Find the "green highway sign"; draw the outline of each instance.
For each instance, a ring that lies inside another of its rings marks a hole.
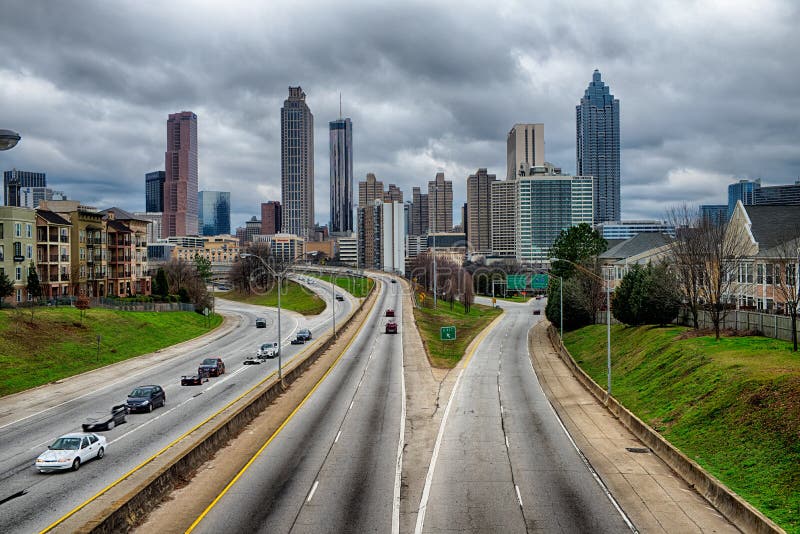
[[[534,274],[531,281],[531,289],[546,289],[548,284],[548,274]]]
[[[440,327],[440,339],[444,341],[445,340],[456,340],[456,326],[448,326],[446,327]]]
[[[521,291],[526,289],[527,283],[526,275],[522,274],[523,275],[507,275],[506,279],[507,287],[508,291]]]

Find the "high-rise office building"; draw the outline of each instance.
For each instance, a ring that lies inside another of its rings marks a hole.
[[[225,234],[230,234],[230,192],[210,191],[199,191],[199,225],[203,236],[215,236]]]
[[[165,179],[165,171],[156,171],[145,174],[146,188],[146,212],[154,213],[155,212],[163,212],[164,187]]]
[[[403,194],[399,187],[395,184],[389,184],[388,189],[384,194],[384,200],[387,202],[403,202]]]
[[[190,111],[186,111],[169,115],[167,123],[167,149],[165,153],[165,175],[163,201],[162,237],[198,235],[198,156],[197,133],[197,115]]]
[[[314,157],[313,116],[306,102],[306,96],[301,87],[289,87],[289,96],[284,102],[281,112],[281,148],[282,226],[285,233],[293,234],[307,239],[312,238],[315,226],[314,213]]]
[[[573,176],[556,174],[551,166],[547,165],[540,173],[519,178],[518,183],[516,257],[517,261],[528,263],[549,263],[550,248],[563,230],[582,223],[593,224],[593,177]]]
[[[800,181],[796,181],[793,185],[763,186],[754,190],[754,204],[759,205],[796,205],[800,204]]]
[[[529,174],[530,167],[545,165],[544,125],[540,123],[525,123],[523,124],[515,124],[509,132],[507,138],[507,180],[514,180],[517,176]]]
[[[55,191],[48,187],[21,187],[18,189],[19,201],[19,207],[38,208],[41,201],[62,200],[66,200],[67,198],[63,191]]]
[[[595,222],[619,221],[621,212],[620,187],[620,158],[619,101],[610,93],[610,89],[601,79],[601,73],[595,69],[592,80],[576,108],[576,174],[582,176],[592,176],[595,182],[594,193]]]
[[[429,224],[428,219],[429,211],[427,194],[422,194],[419,187],[412,187],[412,203],[410,215],[410,225],[409,234],[419,236],[427,233]]]
[[[516,180],[505,180],[491,183],[491,239],[492,255],[502,257],[514,257],[516,253],[516,227],[518,183]]]
[[[357,209],[358,231],[358,265],[364,268],[382,269],[388,272],[403,272],[405,268],[405,253],[406,237],[404,217],[404,205],[400,202],[386,202],[381,199],[374,199],[371,204],[365,206],[359,205]]]
[[[700,205],[700,216],[701,220],[717,224],[721,224],[727,221],[728,206],[724,204],[722,205]]]
[[[37,172],[14,170],[4,172],[4,205],[9,206],[21,206],[20,193],[20,188],[25,187],[46,187],[46,174]]]
[[[383,181],[378,181],[373,173],[367,173],[365,180],[359,182],[359,195],[358,206],[371,206],[374,200],[383,200],[385,192],[384,193]]]
[[[270,201],[261,204],[261,235],[274,235],[282,232],[282,214],[281,203],[277,201]]]
[[[256,216],[252,216],[251,219],[245,222],[245,242],[253,242],[253,237],[260,234],[261,228],[261,222]]]
[[[353,221],[353,163],[352,124],[350,118],[340,119],[329,122],[330,148],[330,232],[343,233],[352,233],[354,228]]]
[[[429,232],[451,232],[453,225],[453,200],[452,181],[445,180],[444,173],[439,171],[433,181],[428,181]]]
[[[749,180],[740,180],[739,182],[728,185],[728,219],[731,216],[735,208],[737,201],[741,201],[743,205],[755,205],[756,191],[761,188],[760,180],[751,181]]]
[[[479,168],[476,173],[467,178],[467,205],[466,213],[462,217],[462,221],[470,246],[474,252],[490,253],[492,249],[491,236],[491,184],[496,181],[496,175],[488,173],[487,168]]]

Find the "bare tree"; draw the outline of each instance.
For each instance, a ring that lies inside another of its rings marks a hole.
[[[181,259],[171,258],[163,267],[169,286],[169,294],[177,294],[181,288],[185,288],[187,281],[196,276],[196,270],[193,263]]]
[[[465,313],[470,313],[471,306],[474,301],[473,278],[472,274],[466,270],[463,270],[462,275],[462,286],[461,299]]]
[[[667,220],[676,230],[676,238],[671,247],[671,264],[683,293],[685,303],[691,314],[694,329],[700,328],[698,319],[700,304],[700,283],[702,276],[702,261],[697,233],[701,222],[698,210],[683,203],[683,205],[669,209],[667,213]]]
[[[800,226],[788,235],[782,237],[776,246],[764,252],[760,256],[774,260],[774,264],[765,264],[764,275],[767,283],[769,279],[768,267],[772,269],[772,280],[776,293],[785,303],[785,309],[791,319],[793,352],[798,352],[797,319],[800,300],[800,282],[798,268],[800,264]]]

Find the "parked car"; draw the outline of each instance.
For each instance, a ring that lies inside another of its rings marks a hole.
[[[267,358],[273,358],[277,356],[278,346],[277,342],[269,342],[261,344],[256,354],[258,358],[264,359]]]
[[[267,324],[266,325],[266,320],[263,318],[256,318],[255,323],[256,328],[266,328]]]
[[[344,301],[344,298],[342,294],[336,293],[335,298],[338,301]]]
[[[142,411],[152,412],[152,409],[165,406],[165,392],[159,385],[145,385],[136,387],[128,396],[126,403],[129,412]]]
[[[262,363],[261,359],[256,356],[249,356],[244,360],[243,364],[246,365],[259,365]]]
[[[183,375],[181,378],[181,386],[188,386],[201,385],[205,382],[208,382],[208,373],[204,370],[203,372],[195,375]]]
[[[84,432],[90,432],[106,430],[110,430],[120,424],[124,424],[126,421],[127,408],[125,404],[112,406],[111,412],[100,412],[86,419],[86,422],[81,425]]]
[[[41,454],[35,460],[35,466],[41,473],[52,471],[71,469],[76,472],[82,464],[93,458],[103,459],[107,445],[106,437],[92,433],[71,433],[58,438]]]
[[[219,376],[225,373],[225,365],[222,359],[217,357],[213,357],[211,358],[207,358],[203,360],[198,368],[198,374],[202,374],[205,370],[209,376]]]
[[[385,317],[395,317],[395,312],[394,310],[390,308],[385,311]]]
[[[388,334],[397,334],[398,330],[397,326],[397,322],[391,321],[386,323],[385,328],[385,333]]]
[[[309,341],[312,339],[312,335],[310,330],[306,328],[305,328],[298,330],[297,336],[298,338],[302,337],[305,341]]]

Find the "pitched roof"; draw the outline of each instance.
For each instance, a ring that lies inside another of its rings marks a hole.
[[[116,207],[112,207],[102,211],[105,214],[110,212],[114,212],[114,217],[119,220],[134,220],[148,222],[152,222],[148,219],[145,219],[141,217],[135,215],[121,208]]]
[[[758,242],[760,250],[770,248],[800,236],[800,205],[751,205],[744,208],[751,222],[751,232],[754,239]]]
[[[130,228],[120,221],[114,220],[108,220],[107,223],[107,227],[121,233],[132,233],[132,230]]]
[[[637,255],[652,249],[659,248],[672,242],[674,240],[669,235],[660,233],[640,233],[629,239],[625,240],[610,248],[599,256],[602,259],[622,259]]]
[[[54,212],[47,210],[42,210],[37,210],[37,214],[50,223],[60,225],[70,225],[71,223],[66,219],[60,215]]]

